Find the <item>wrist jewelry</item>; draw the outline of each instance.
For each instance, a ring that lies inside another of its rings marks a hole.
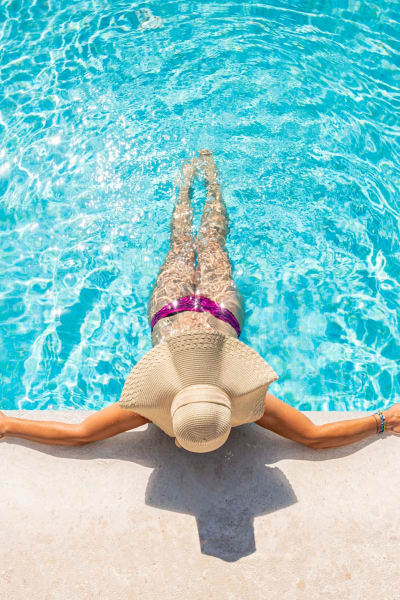
[[[386,424],[386,420],[381,410],[378,410],[378,411],[374,413],[374,415],[378,415],[380,418],[380,426],[378,423],[377,428],[377,433],[379,434],[384,432]]]
[[[377,414],[375,412],[373,415],[375,419],[376,425],[376,433],[378,433],[380,428],[380,419],[379,419]]]

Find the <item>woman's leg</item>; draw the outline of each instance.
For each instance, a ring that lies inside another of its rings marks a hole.
[[[316,425],[307,417],[298,410],[267,392],[266,397],[264,415],[255,423],[284,437],[300,443],[314,449],[320,449],[347,445],[361,440],[372,435],[376,435],[377,421],[373,414],[365,417],[320,425]],[[383,412],[386,419],[387,429],[396,432],[400,432],[400,404],[396,404]]]
[[[191,185],[196,172],[196,166],[195,159],[193,159],[184,165],[182,171],[182,182],[177,201],[172,217],[171,224],[170,249],[157,277],[156,282],[150,297],[147,308],[148,318],[150,322],[153,315],[165,305],[181,297],[194,294],[195,284],[195,269],[194,265],[195,255],[191,231],[192,223],[192,209],[190,199]],[[168,327],[168,318],[159,321],[152,333],[158,332],[159,327]]]
[[[244,321],[244,304],[243,299],[233,279],[232,268],[225,246],[226,238],[229,231],[229,223],[226,208],[222,198],[220,186],[218,180],[218,172],[211,152],[203,149],[199,154],[199,163],[204,173],[207,183],[207,197],[203,212],[199,231],[196,242],[196,248],[198,256],[198,261],[196,271],[196,294],[205,296],[229,309],[237,318],[242,329]]]
[[[18,437],[42,443],[55,445],[81,446],[87,443],[105,439],[120,433],[140,426],[151,421],[134,412],[120,407],[117,402],[89,416],[82,422],[78,424],[72,424],[56,421],[47,421],[31,420],[22,418],[10,417],[0,411],[0,437]]]

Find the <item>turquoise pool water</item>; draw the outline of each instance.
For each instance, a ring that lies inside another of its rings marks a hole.
[[[118,400],[125,377],[138,359],[152,347],[145,305],[167,251],[176,180],[183,160],[205,146],[214,150],[232,223],[227,245],[237,282],[246,301],[246,324],[241,338],[266,358],[281,377],[270,390],[300,409],[371,410],[391,404],[399,393],[400,246],[399,242],[400,188],[400,20],[397,2],[381,1],[202,2],[52,1],[0,2],[0,408],[99,408]],[[198,182],[194,197],[196,228],[199,221],[205,193]]]

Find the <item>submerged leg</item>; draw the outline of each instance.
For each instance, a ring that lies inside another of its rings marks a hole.
[[[243,299],[233,279],[232,266],[225,248],[226,238],[229,232],[229,224],[227,212],[222,197],[217,168],[211,152],[203,149],[199,154],[199,162],[207,182],[207,197],[203,212],[198,236],[196,242],[196,248],[198,256],[198,261],[196,271],[196,293],[205,296],[229,309],[237,318],[242,329],[244,321],[244,304]]]
[[[182,182],[177,201],[173,214],[171,222],[170,249],[158,275],[146,309],[150,322],[153,315],[165,305],[180,297],[194,294],[195,284],[195,269],[194,265],[195,255],[191,230],[193,217],[190,196],[192,182],[196,172],[195,160],[193,159],[183,166],[182,173]],[[167,325],[165,318],[156,324],[156,328]]]

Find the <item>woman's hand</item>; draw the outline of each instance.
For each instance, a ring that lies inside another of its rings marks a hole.
[[[6,416],[3,412],[0,411],[0,439],[4,438],[5,437],[6,421],[7,417]]]
[[[385,417],[386,421],[386,429],[400,434],[400,403],[396,403],[390,407],[386,410],[382,411]]]

